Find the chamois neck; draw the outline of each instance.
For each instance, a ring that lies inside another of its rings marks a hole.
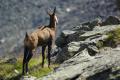
[[[56,28],[56,22],[54,21],[50,21],[49,26],[51,28]]]

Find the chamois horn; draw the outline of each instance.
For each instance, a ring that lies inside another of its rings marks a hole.
[[[55,6],[53,13],[54,15],[56,12],[56,8]]]

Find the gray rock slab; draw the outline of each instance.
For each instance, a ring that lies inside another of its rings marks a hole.
[[[61,65],[57,70],[52,72],[48,75],[38,80],[65,80],[74,79],[77,75],[79,78],[79,80],[83,79],[81,78],[87,79],[87,78],[96,74],[112,68],[114,66],[120,66],[120,50],[111,49],[109,52],[109,54],[104,54],[98,55],[93,57],[89,56],[86,50],[83,50],[79,55],[79,53],[75,56],[72,58],[66,61],[62,64]]]

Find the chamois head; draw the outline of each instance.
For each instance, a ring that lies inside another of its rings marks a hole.
[[[53,24],[58,23],[58,19],[56,15],[56,6],[51,14],[51,10],[50,13],[48,10],[47,13],[50,17],[50,24]]]

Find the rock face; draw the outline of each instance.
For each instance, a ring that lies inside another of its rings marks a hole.
[[[120,25],[108,25],[106,26],[99,27],[97,26],[91,31],[87,31],[83,33],[80,33],[80,30],[76,31],[78,30],[74,31],[69,31],[69,33],[68,35],[66,31],[66,33],[61,33],[63,34],[67,36],[68,37],[64,37],[63,35],[59,37],[57,43],[58,45],[57,46],[61,49],[57,52],[60,52],[57,54],[56,61],[56,62],[60,63],[68,59],[73,56],[78,52],[86,48],[87,48],[87,51],[88,49],[90,55],[94,55],[99,52],[98,48],[100,47],[96,45],[99,43],[97,42],[104,42],[109,36],[105,34],[113,30],[120,28]]]
[[[110,25],[113,24],[111,25],[120,24],[120,19],[116,16],[110,16],[101,24],[104,25]]]
[[[57,63],[61,63],[59,67],[56,68],[50,73],[48,75],[38,79],[36,80],[120,80],[120,46],[118,43],[117,47],[113,48],[110,46],[104,46],[104,45],[107,40],[108,44],[110,42],[106,39],[109,39],[109,37],[108,33],[117,29],[120,29],[120,25],[118,23],[111,25],[112,24],[104,26],[98,25],[98,21],[94,21],[92,22],[84,23],[70,30],[66,30],[62,31],[61,35],[56,41],[57,46],[52,52],[51,57],[51,61]],[[32,79],[30,78],[24,78],[23,80]],[[106,21],[108,20],[109,22],[109,17]],[[92,24],[92,28],[91,26]],[[33,80],[35,80],[34,78]]]
[[[118,69],[120,69],[120,59],[119,55],[120,57],[120,50],[118,50],[112,49],[108,51],[110,52],[105,51],[101,53],[101,55],[92,56],[92,57],[89,55],[87,50],[85,48],[84,50],[78,53],[73,57],[70,59],[66,61],[62,64],[60,66],[57,70],[52,72],[47,76],[46,76],[39,80],[107,80],[111,78],[110,75],[114,73],[115,71],[112,70],[115,66],[119,67]],[[119,72],[118,74],[120,74]]]
[[[83,28],[81,28],[86,26],[84,25],[88,25],[88,28],[90,28],[91,23],[86,23],[82,24],[82,27],[78,27],[73,29],[74,30],[69,30],[63,31],[61,36],[59,37],[58,42],[57,44],[59,49],[56,55],[56,62],[58,63],[62,63],[60,66],[48,75],[43,77],[37,80],[120,80],[120,48],[119,46],[115,48],[111,48],[111,46],[105,46],[101,48],[99,47],[102,46],[103,46],[105,40],[106,41],[109,37],[109,35],[105,34],[113,30],[120,29],[120,25],[114,25],[119,23],[113,23],[113,25],[109,24],[111,25],[101,26],[96,24],[90,29]],[[112,20],[108,18],[106,21]]]

